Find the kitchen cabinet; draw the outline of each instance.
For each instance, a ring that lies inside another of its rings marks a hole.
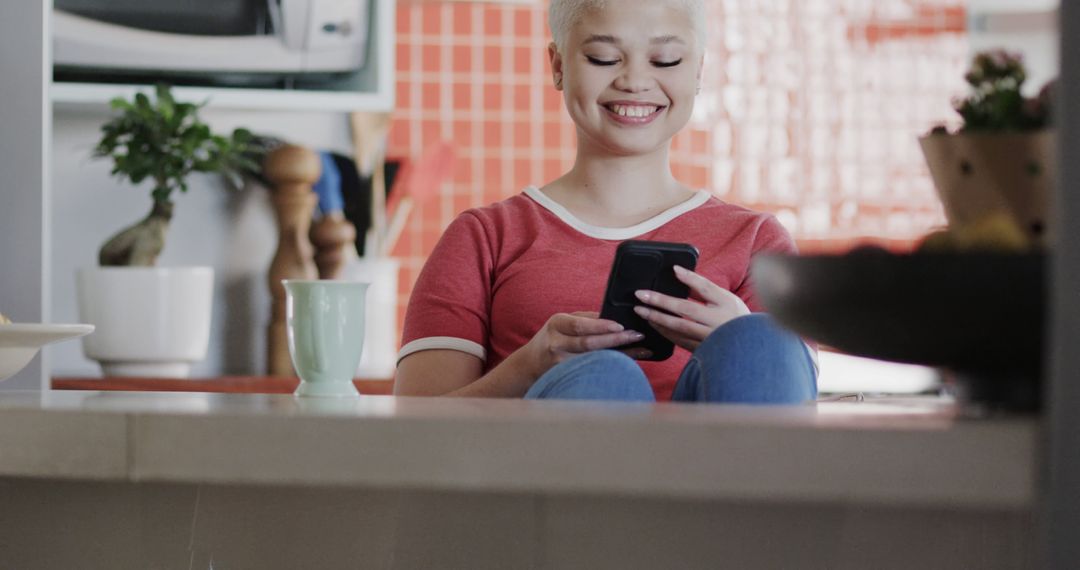
[[[64,261],[71,247],[65,234],[101,218],[102,201],[72,218],[56,215],[72,204],[71,180],[79,179],[71,171],[84,169],[92,144],[68,149],[56,156],[56,130],[65,144],[95,130],[110,98],[132,92],[138,87],[100,84],[52,84],[50,0],[0,3],[0,53],[20,56],[0,58],[4,105],[0,106],[0,167],[4,177],[0,187],[0,311],[21,322],[71,322],[73,311],[57,306],[54,293],[62,295],[71,278],[65,264],[57,269],[56,261]],[[265,125],[271,115],[284,117],[281,128],[300,137],[324,133],[336,110],[387,110],[394,104],[396,0],[372,0],[372,50],[352,92],[289,92],[285,91],[177,88],[179,96],[197,101],[210,100],[208,112],[229,121],[245,121],[256,115]],[[52,350],[45,350],[32,364],[14,378],[0,385],[0,390],[36,388],[47,390]],[[59,175],[67,186],[54,193],[54,181]],[[78,182],[90,182],[91,176]]]
[[[370,7],[367,62],[360,71],[335,81],[330,87],[317,89],[227,88],[219,87],[176,87],[173,92],[178,99],[198,102],[207,101],[210,108],[259,110],[319,111],[323,112],[388,111],[394,106],[396,30],[396,0],[371,0]],[[103,107],[115,96],[131,97],[138,90],[150,91],[151,86],[74,82],[58,82],[53,84],[50,93],[51,100],[64,108]]]

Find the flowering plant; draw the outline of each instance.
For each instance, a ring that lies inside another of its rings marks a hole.
[[[934,127],[929,136],[920,137],[920,144],[948,221],[949,229],[931,233],[920,245],[921,251],[957,251],[980,250],[1021,253],[1041,248],[1050,242],[1046,221],[1053,177],[1046,174],[1056,172],[1056,155],[1053,135],[1048,128],[1052,122],[1052,99],[1056,84],[1052,80],[1031,98],[1021,92],[1028,75],[1021,56],[1002,49],[976,53],[965,78],[970,90],[968,96],[954,100],[953,106],[964,122],[953,134],[970,136],[943,136],[951,133],[943,126]]]
[[[1021,55],[999,49],[977,53],[974,57],[971,66],[964,77],[971,90],[966,97],[957,99],[952,105],[964,121],[958,132],[1029,131],[1045,128],[1051,123],[1052,101],[1054,82],[1047,83],[1034,98],[1024,96],[1021,90],[1028,76]],[[944,126],[938,126],[933,130],[933,134],[943,134],[948,132]]]

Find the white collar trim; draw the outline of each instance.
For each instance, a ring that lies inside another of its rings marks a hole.
[[[698,190],[691,198],[649,219],[630,227],[616,228],[597,226],[585,222],[573,215],[570,211],[547,196],[537,186],[529,186],[524,189],[523,193],[556,216],[565,223],[581,233],[594,238],[608,240],[623,240],[635,238],[659,228],[675,218],[696,208],[707,202],[711,195],[706,189]]]

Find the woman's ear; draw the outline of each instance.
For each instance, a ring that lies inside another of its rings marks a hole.
[[[556,90],[562,91],[563,86],[563,64],[561,55],[558,50],[558,46],[553,42],[548,45],[548,53],[551,66],[553,83]]]

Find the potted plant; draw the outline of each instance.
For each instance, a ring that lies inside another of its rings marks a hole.
[[[971,92],[953,104],[963,123],[953,132],[940,125],[919,140],[952,233],[961,237],[959,244],[962,248],[965,234],[977,242],[997,243],[1005,249],[1020,250],[1045,246],[1052,240],[1047,231],[1046,216],[1056,165],[1056,147],[1051,122],[1053,83],[1046,84],[1035,98],[1022,94],[1026,73],[1021,56],[1001,50],[977,53],[965,77]]]
[[[176,101],[167,85],[157,85],[154,99],[140,92],[133,99],[115,98],[110,103],[116,114],[102,126],[101,137],[93,153],[95,158],[112,160],[112,174],[135,185],[150,182],[151,207],[148,216],[109,238],[99,250],[99,266],[79,270],[77,280],[80,319],[97,326],[95,334],[84,338],[85,355],[100,362],[107,376],[186,377],[192,363],[205,357],[209,336],[214,271],[209,267],[160,268],[156,266],[173,215],[175,195],[187,191],[189,177],[196,173],[219,173],[235,186],[243,185],[242,176],[258,169],[248,152],[253,135],[239,128],[227,136],[216,134],[197,116],[201,105]]]

